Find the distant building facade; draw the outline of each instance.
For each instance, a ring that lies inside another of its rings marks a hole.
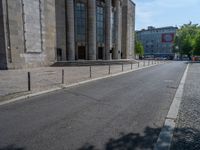
[[[175,35],[178,28],[176,27],[162,27],[164,28],[147,27],[149,28],[145,30],[145,29],[136,32],[137,34],[137,39],[143,44],[144,48],[144,55],[148,57],[163,57],[171,59],[174,57],[173,48]]]
[[[130,0],[0,0],[0,69],[35,67],[40,66],[47,66],[57,61],[93,60],[127,59],[133,57],[134,53],[135,12],[135,4]]]

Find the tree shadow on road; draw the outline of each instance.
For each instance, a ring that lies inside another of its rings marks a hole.
[[[161,130],[160,128],[153,128],[147,127],[144,132],[144,135],[141,135],[137,133],[129,133],[127,134],[123,133],[122,132],[118,138],[113,138],[109,139],[109,140],[105,145],[104,149],[107,150],[126,150],[143,149],[153,149],[153,143],[155,143],[156,142],[158,137]],[[77,150],[100,150],[94,146],[95,145],[85,144],[84,146]]]
[[[2,148],[0,148],[0,150],[25,150],[25,148],[18,147],[14,145],[10,145]]]
[[[173,142],[172,143],[171,150],[200,150],[200,131],[196,129],[190,128],[176,128],[174,134]]]
[[[143,135],[136,133],[121,134],[119,138],[113,138],[108,141],[105,145],[103,150],[153,150],[154,146],[157,141],[161,128],[151,128],[147,127],[145,130]],[[183,128],[181,129],[176,129],[175,132],[175,136],[173,140],[171,150],[200,150],[200,131],[190,128]],[[101,150],[96,147],[95,146],[88,143],[87,143],[77,150]]]
[[[116,138],[112,138],[107,141],[103,147],[103,149],[100,149],[96,146],[89,143],[84,144],[83,146],[78,149],[79,150],[153,150],[155,143],[156,143],[161,130],[161,128],[153,128],[147,127],[142,135],[138,133],[127,133],[129,134],[122,133]],[[200,131],[192,128],[176,128],[174,134],[173,142],[172,143],[171,150],[200,150]],[[5,147],[0,147],[0,150],[26,150],[26,148],[21,147],[14,145],[10,145]]]

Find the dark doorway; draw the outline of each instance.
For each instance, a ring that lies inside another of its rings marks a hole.
[[[103,59],[103,47],[98,47],[98,59]]]
[[[57,49],[57,61],[62,61],[62,49],[58,48]]]
[[[86,58],[86,51],[85,46],[79,46],[78,49],[78,59],[80,59],[85,60]]]
[[[114,59],[114,48],[112,48],[111,53],[112,59]]]

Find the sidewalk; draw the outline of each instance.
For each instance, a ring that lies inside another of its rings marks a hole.
[[[177,124],[174,134],[173,142],[172,143],[171,150],[200,150],[200,63],[193,63],[195,64],[190,64],[190,65],[185,85],[184,89],[182,102],[181,104],[178,118],[176,122]]]
[[[46,90],[52,89],[57,87],[61,87],[62,83],[62,70],[64,70],[64,85],[68,85],[91,79],[90,76],[90,67],[86,66],[81,66],[83,67],[50,67],[38,68],[30,69],[16,70],[12,70],[0,71],[0,101],[2,101],[29,94],[39,92]],[[91,70],[92,72],[92,79],[102,77],[109,75],[109,66],[92,66]],[[122,72],[122,65],[111,65],[110,72],[110,74],[115,74],[121,72]],[[31,91],[28,91],[28,80],[27,73],[30,72],[31,76]],[[123,70],[124,72],[130,70],[131,70],[131,64],[124,64],[123,66]],[[151,62],[145,61],[145,66],[154,65],[156,64]],[[134,70],[138,69],[138,64],[133,64],[132,69]],[[140,60],[140,68],[144,66],[144,62]],[[164,62],[160,62],[158,63],[162,63]]]

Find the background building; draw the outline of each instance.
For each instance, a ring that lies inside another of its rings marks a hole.
[[[43,66],[49,65],[57,61],[91,60],[95,60],[102,59],[106,60],[115,59],[125,59],[133,57],[134,47],[135,15],[135,4],[130,0],[0,0],[0,69],[15,68],[19,68]]]
[[[178,27],[166,27],[160,28],[148,27],[148,29],[146,30],[144,29],[140,31],[137,31],[137,39],[143,43],[145,53],[144,55],[148,57],[162,57],[171,59],[174,57],[173,48],[174,40],[177,28]]]

